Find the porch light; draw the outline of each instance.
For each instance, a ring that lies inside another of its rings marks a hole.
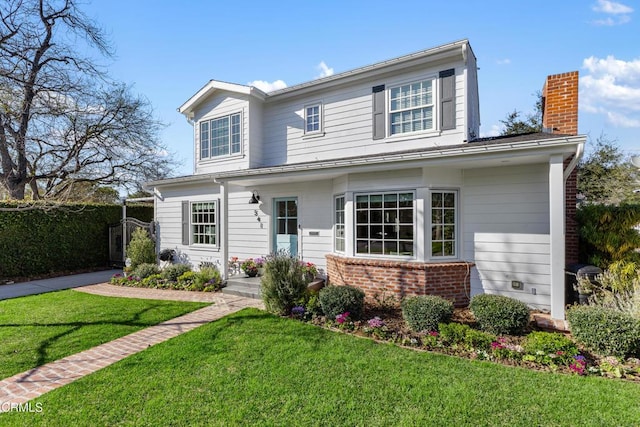
[[[249,200],[249,204],[258,204],[260,200],[260,197],[256,190],[253,190],[251,199]]]

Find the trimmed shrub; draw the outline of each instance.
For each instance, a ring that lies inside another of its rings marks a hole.
[[[567,319],[569,323],[571,332],[575,339],[590,350],[604,356],[612,355],[621,357],[640,354],[640,321],[627,314],[608,308],[593,306],[574,306],[567,311]]]
[[[188,264],[173,264],[164,268],[160,273],[162,278],[166,280],[176,282],[181,275],[191,270],[191,266]]]
[[[144,279],[152,275],[159,274],[160,270],[156,264],[148,263],[142,263],[144,264],[139,264],[133,272],[133,275],[140,279]]]
[[[265,271],[261,281],[261,290],[262,298],[268,311],[280,315],[284,315],[289,314],[291,309],[295,306],[297,301],[301,300],[304,296],[307,289],[307,283],[304,277],[304,271],[302,266],[298,259],[284,252],[278,252],[268,257],[264,265]]]
[[[438,323],[445,323],[449,322],[453,313],[453,304],[440,296],[428,295],[405,298],[401,304],[403,318],[408,325],[410,329],[417,332],[422,331],[438,331]]]
[[[127,256],[131,261],[130,267],[133,272],[140,264],[155,264],[156,260],[155,244],[148,234],[146,230],[139,227],[133,231],[131,241],[127,248]]]
[[[86,204],[64,204],[52,209],[49,204],[33,202],[32,209],[9,211],[0,211],[0,278],[32,277],[44,274],[107,266],[109,262],[109,226],[118,223],[122,217],[122,205]],[[128,215],[149,222],[153,217],[153,206],[132,206],[127,208]],[[16,208],[25,203],[21,202],[0,202],[0,208]]]
[[[469,306],[480,327],[483,331],[499,335],[509,334],[514,335],[522,334],[528,325],[530,318],[530,313],[526,304],[518,300],[504,296],[488,294],[477,295],[472,298]]]
[[[331,319],[335,319],[340,314],[348,312],[351,319],[358,320],[361,318],[363,310],[365,294],[361,289],[351,286],[329,286],[320,290],[319,295],[320,304],[325,315]]]
[[[442,323],[438,325],[441,340],[446,344],[460,344],[464,343],[466,334],[471,328],[467,325],[453,322],[455,323]]]

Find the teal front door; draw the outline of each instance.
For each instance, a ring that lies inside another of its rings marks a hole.
[[[284,251],[293,256],[297,256],[298,252],[298,209],[296,196],[289,198],[279,198],[274,200],[274,228],[275,232],[274,241],[274,251]]]

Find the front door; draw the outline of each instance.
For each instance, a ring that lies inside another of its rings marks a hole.
[[[288,198],[279,198],[274,200],[274,228],[275,232],[274,245],[274,251],[285,251],[293,256],[297,256],[298,252],[298,209],[296,196]]]

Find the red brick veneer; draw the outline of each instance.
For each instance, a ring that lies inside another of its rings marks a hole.
[[[327,254],[327,273],[329,282],[333,285],[351,285],[362,289],[369,298],[381,293],[391,294],[400,297],[419,295],[438,295],[452,301],[456,307],[466,307],[469,302],[470,278],[470,270],[473,264],[463,262],[429,263],[353,258]]]

